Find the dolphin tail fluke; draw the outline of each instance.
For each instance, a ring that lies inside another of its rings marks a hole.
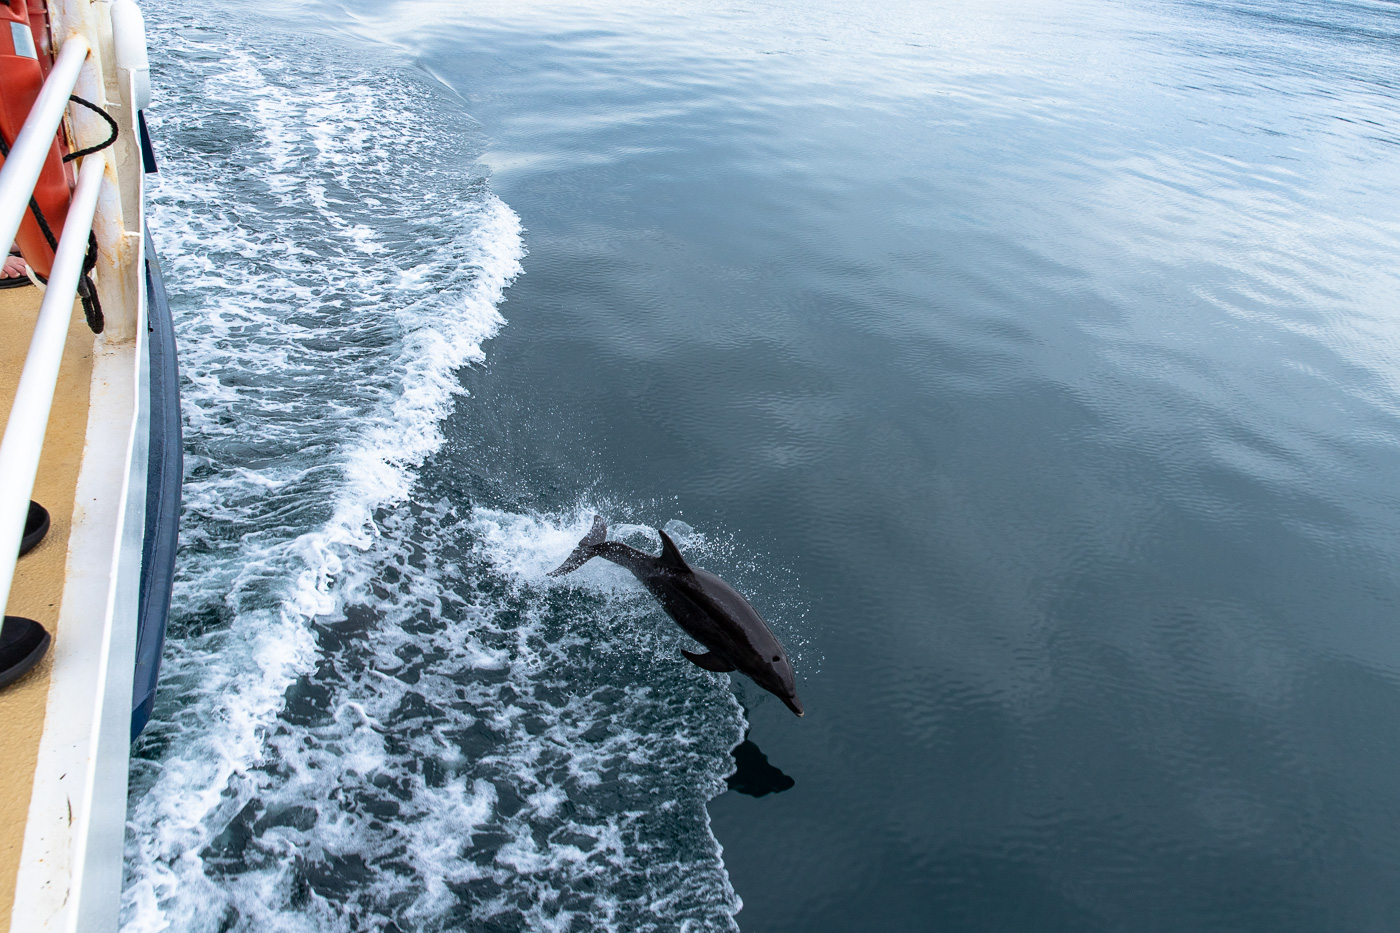
[[[597,554],[599,546],[606,541],[607,531],[607,525],[601,516],[595,515],[592,528],[583,538],[564,562],[558,567],[547,574],[552,577],[560,576],[576,570]]]

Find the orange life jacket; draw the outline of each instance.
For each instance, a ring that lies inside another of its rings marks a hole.
[[[0,0],[0,132],[7,146],[13,146],[53,63],[47,10],[44,0]],[[56,241],[61,234],[75,182],[74,174],[63,161],[62,154],[67,147],[61,128],[51,145],[34,191],[34,199]],[[31,210],[26,213],[15,240],[26,262],[39,275],[47,277],[51,271],[54,255],[53,248]],[[8,244],[0,244],[1,255]]]

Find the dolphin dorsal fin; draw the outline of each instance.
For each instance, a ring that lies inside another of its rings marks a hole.
[[[658,529],[661,538],[663,551],[659,559],[661,564],[674,571],[687,573],[692,572],[675,543],[664,530]]]

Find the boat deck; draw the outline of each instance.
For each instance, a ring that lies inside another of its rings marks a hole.
[[[58,640],[57,629],[77,480],[87,429],[94,338],[77,307],[72,318],[33,496],[50,511],[52,525],[45,539],[18,563],[6,613],[36,619]],[[0,932],[10,928],[14,889],[23,843],[40,738],[44,726],[53,646],[42,662],[18,682],[0,691],[0,818]],[[0,415],[7,421],[43,294],[34,287],[0,290]]]

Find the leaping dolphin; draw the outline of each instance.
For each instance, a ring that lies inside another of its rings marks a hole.
[[[715,672],[740,671],[764,689],[772,693],[800,718],[805,712],[796,695],[793,671],[786,652],[761,617],[739,593],[713,574],[689,566],[670,537],[659,528],[663,550],[657,558],[620,542],[606,541],[607,527],[601,516],[595,516],[593,526],[566,560],[548,576],[560,576],[574,571],[596,556],[631,570],[680,627],[709,650],[701,655],[682,649],[681,653],[698,667]]]

